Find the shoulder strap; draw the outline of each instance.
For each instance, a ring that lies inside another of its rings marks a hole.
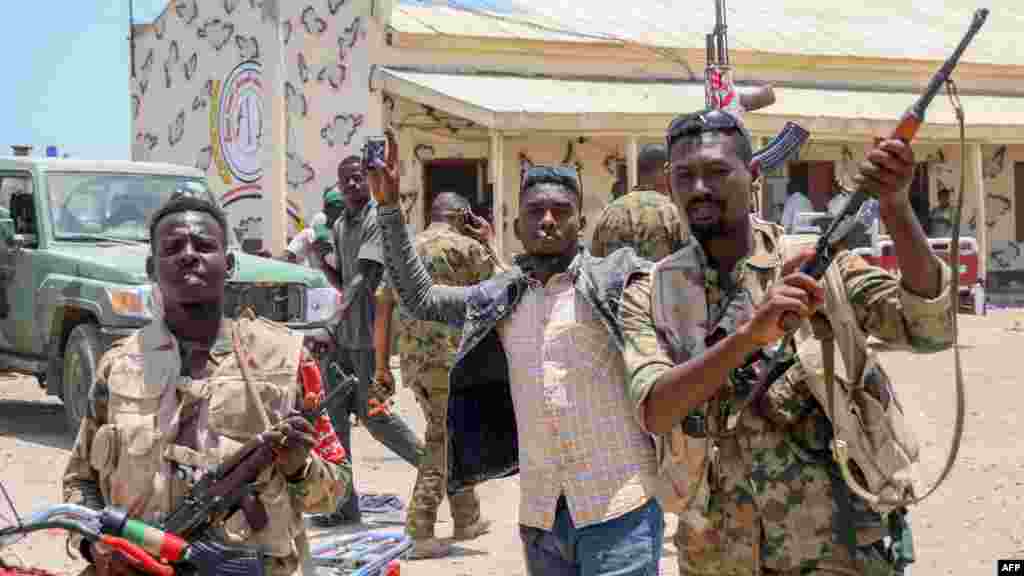
[[[259,415],[264,431],[268,430],[272,427],[269,417],[249,372],[249,357],[242,347],[239,333],[241,321],[252,321],[252,308],[247,308],[239,319],[232,323],[231,328],[232,345],[240,372],[245,383],[247,395],[253,409]],[[243,316],[249,317],[243,320]]]
[[[241,321],[250,322],[255,321],[255,314],[251,308],[247,308],[238,319],[232,323],[231,331],[232,345],[240,371],[246,386],[246,391],[250,402],[260,418],[264,431],[269,430],[272,426],[269,417],[249,372],[249,356],[242,347],[239,333]],[[300,566],[303,576],[316,576],[312,561],[311,549],[305,530],[300,530],[294,539],[300,561]]]
[[[846,442],[834,434],[832,445],[833,455],[843,478],[851,491],[870,504],[897,507],[904,507],[918,504],[932,494],[945,480],[955,464],[962,436],[965,412],[965,396],[957,329],[958,300],[954,300],[953,321],[952,325],[956,391],[956,417],[951,445],[944,467],[938,478],[922,496],[903,499],[888,499],[872,493],[858,482],[849,469],[849,455]],[[868,350],[866,338],[855,319],[851,318],[851,310],[847,302],[845,289],[837,266],[833,265],[826,272],[826,288],[829,293],[829,310],[834,322],[842,324],[833,332],[846,356]],[[839,392],[835,382],[835,339],[822,339],[824,378],[828,400],[828,410],[830,418],[835,414],[836,396]],[[959,299],[959,272],[958,223],[954,233],[953,245],[951,294],[954,299]],[[849,374],[859,376],[864,365],[862,359],[843,358]],[[847,392],[848,402],[852,404],[852,386]],[[851,337],[855,338],[855,342],[842,341]]]

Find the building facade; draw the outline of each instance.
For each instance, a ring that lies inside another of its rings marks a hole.
[[[636,182],[636,152],[644,143],[658,141],[673,115],[703,106],[704,35],[714,25],[713,3],[696,8],[668,32],[656,3],[641,0],[592,12],[585,21],[552,3],[522,1],[523,11],[499,13],[452,7],[442,2],[384,2],[376,0],[313,0],[295,3],[243,0],[175,0],[155,23],[135,27],[136,78],[132,80],[134,156],[197,165],[207,170],[240,233],[259,236],[274,253],[320,208],[321,194],[336,183],[335,165],[389,125],[400,135],[403,204],[410,221],[421,228],[433,195],[449,189],[465,195],[496,226],[502,251],[511,255],[521,248],[512,231],[521,169],[532,163],[573,163],[582,173],[588,237],[617,180]],[[798,158],[769,177],[760,204],[763,215],[777,218],[787,187],[799,187],[823,210],[834,177],[849,183],[874,138],[890,132],[966,29],[970,8],[949,5],[937,15],[911,5],[891,14],[836,14],[831,22],[796,0],[785,0],[787,19],[774,22],[766,11],[729,10],[736,81],[774,84],[777,103],[745,117],[754,135],[764,144],[791,120],[812,132]],[[1014,63],[1014,16],[1024,17],[1024,9],[1002,1],[964,56],[955,75],[966,118],[966,167],[962,234],[978,238],[981,272],[992,300],[1014,300],[1024,286],[1024,66]],[[915,209],[922,220],[936,204],[940,188],[960,192],[960,131],[946,94],[938,94],[914,143],[919,170],[912,188]],[[912,38],[886,30],[912,24],[921,29]]]

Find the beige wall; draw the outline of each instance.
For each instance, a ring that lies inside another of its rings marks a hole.
[[[519,156],[521,152],[536,164],[561,163],[567,154],[569,142],[573,142],[574,158],[583,163],[584,213],[587,219],[586,240],[590,239],[594,225],[609,196],[615,177],[603,165],[609,155],[626,156],[627,141],[620,137],[594,137],[581,144],[569,138],[540,135],[530,138],[506,138],[504,148],[504,195],[506,214],[503,242],[506,256],[521,251],[521,244],[514,238],[513,223],[518,208]],[[1014,212],[1016,201],[1012,179],[1014,162],[1024,162],[1024,146],[1010,146],[1000,153],[1001,147],[982,145],[983,165],[986,172],[985,187],[989,248],[988,271],[993,273],[1016,272],[1024,273],[1024,238],[1017,238]],[[435,158],[485,158],[489,156],[489,141],[482,139],[483,131],[461,139],[453,137],[442,138],[419,130],[401,131],[403,166],[403,190],[410,220],[418,227],[422,227],[422,167],[412,154],[416,144],[427,143],[435,148]],[[836,175],[849,185],[870,147],[870,142],[811,142],[801,150],[800,161],[835,161]],[[954,143],[942,145],[925,143],[914,146],[916,160],[929,162],[931,181],[931,205],[937,204],[937,192],[941,184],[954,190],[959,189],[960,147]],[[977,203],[977,187],[969,166],[967,189],[964,196],[962,235],[976,236],[975,214]],[[640,145],[658,140],[649,137],[639,139]]]
[[[985,145],[981,146],[986,203],[986,217],[989,234],[989,248],[994,257],[990,264],[991,269],[1024,269],[1024,257],[1017,259],[1013,247],[1024,240],[1016,237],[1015,207],[1016,203],[1013,176],[1015,162],[1024,162],[1024,146],[1018,145],[1002,146]],[[955,194],[960,187],[960,146],[957,142],[940,145],[920,144],[914,146],[916,160],[929,163],[930,180],[931,204],[937,203],[937,192],[940,187],[950,188]],[[868,148],[868,143],[837,144],[812,142],[801,151],[801,160],[830,160],[836,162],[837,173],[848,178],[856,173],[857,166],[863,159]],[[968,164],[968,178],[964,195],[962,229],[964,235],[975,235],[978,188],[972,167]],[[844,146],[851,153],[843,154]],[[1013,253],[1015,258],[1011,258],[1005,252]]]
[[[377,42],[375,21],[370,17],[370,1],[338,3],[333,14],[326,3],[281,3],[288,8],[282,16],[285,22],[284,62],[286,71],[284,84],[288,118],[287,149],[287,178],[288,194],[297,208],[299,229],[322,209],[322,195],[337,184],[337,164],[347,156],[360,154],[366,135],[381,133],[380,126],[373,123],[368,88],[371,51]]]

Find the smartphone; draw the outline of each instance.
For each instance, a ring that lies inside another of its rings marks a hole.
[[[363,164],[365,169],[370,170],[383,169],[386,165],[387,157],[387,139],[383,136],[373,136],[367,138],[363,150]]]

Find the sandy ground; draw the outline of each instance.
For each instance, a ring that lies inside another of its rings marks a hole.
[[[968,387],[966,428],[957,465],[943,487],[912,512],[918,560],[910,572],[920,575],[993,574],[996,558],[1024,558],[1024,524],[1019,517],[1024,498],[1024,451],[1014,449],[1024,434],[1016,400],[1024,398],[1019,377],[1024,341],[1024,312],[997,312],[985,317],[961,316],[961,338],[965,377]],[[0,380],[0,476],[22,514],[37,506],[59,500],[60,477],[72,440],[64,429],[61,402],[45,396],[32,379]],[[954,418],[953,358],[952,351],[921,358],[897,351],[882,354],[899,390],[922,448],[921,478],[930,483],[940,471],[949,447]],[[479,488],[485,515],[496,522],[492,532],[474,541],[455,546],[453,555],[445,559],[402,563],[404,575],[525,575],[517,531],[518,479],[512,478],[489,483]],[[372,439],[363,428],[355,428],[356,479],[361,492],[395,493],[407,502],[416,472]],[[65,574],[77,572],[84,564],[67,556],[60,535],[39,533],[3,551],[2,558]],[[420,434],[424,423],[412,395],[402,390],[396,406]],[[662,575],[677,575],[675,551],[670,542],[676,518],[669,516]],[[440,512],[439,536],[449,536],[452,528],[446,505]]]

